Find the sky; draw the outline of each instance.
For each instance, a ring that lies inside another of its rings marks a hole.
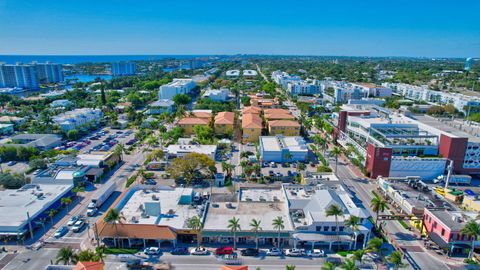
[[[256,54],[309,55],[360,56],[462,57],[480,57],[480,0],[381,0],[319,0],[315,1],[251,0],[222,1],[212,0],[94,0],[0,0],[0,54],[15,55],[67,55],[128,54],[133,55],[154,54]]]

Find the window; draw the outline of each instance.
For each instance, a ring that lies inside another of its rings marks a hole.
[[[445,232],[445,229],[442,228],[441,232],[441,236],[444,236]]]
[[[342,232],[344,231],[344,227],[343,226],[339,226],[339,231]]]
[[[336,231],[336,227],[334,226],[332,226],[331,229],[334,233]]]
[[[329,226],[325,226],[323,227],[325,232],[329,231]]]
[[[316,231],[321,231],[321,226],[316,226]]]
[[[433,224],[433,228],[436,228],[437,226],[437,224],[436,220]]]

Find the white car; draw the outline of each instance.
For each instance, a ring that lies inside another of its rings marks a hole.
[[[293,248],[295,249],[287,249],[285,253],[286,256],[295,257],[300,257],[304,255],[305,254],[303,249],[297,249]]]
[[[144,251],[145,254],[148,255],[159,255],[161,251],[160,250],[158,247],[147,247]]]
[[[323,250],[319,249],[315,249],[307,251],[307,256],[312,257],[323,257],[325,256],[325,252]]]
[[[283,252],[281,249],[277,248],[272,248],[268,250],[267,249],[266,255],[269,256],[280,256],[284,253]]]
[[[76,221],[73,226],[72,229],[73,232],[77,232],[81,231],[84,226],[85,226],[85,222],[80,220],[78,221]]]
[[[209,252],[206,248],[202,247],[196,247],[198,248],[193,248],[190,250],[190,254],[193,255],[208,255],[209,253]]]
[[[72,216],[67,223],[67,226],[72,226],[79,220],[78,216]]]

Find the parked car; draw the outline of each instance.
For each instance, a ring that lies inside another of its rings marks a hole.
[[[33,174],[33,175],[37,175],[41,173],[39,172],[43,171],[40,169],[38,169],[34,171]]]
[[[79,220],[75,222],[72,228],[72,231],[75,232],[80,232],[83,228],[85,226],[85,222],[81,220]]]
[[[209,253],[209,252],[206,248],[202,247],[195,247],[197,248],[193,248],[190,250],[190,254],[193,255],[208,255]]]
[[[161,252],[159,248],[157,247],[147,247],[146,249],[145,247],[144,253],[147,255],[159,255]]]
[[[287,249],[285,253],[286,256],[295,257],[300,257],[305,255],[304,250],[300,249],[295,249],[296,248],[292,249]]]
[[[271,169],[269,172],[269,176],[271,177],[275,176],[275,174]]]
[[[67,226],[63,226],[59,228],[55,231],[54,236],[55,238],[59,238],[66,234],[68,232],[68,228]]]
[[[342,260],[340,258],[336,257],[327,257],[325,260],[325,261],[333,264],[337,266],[341,264],[342,262]]]
[[[72,226],[79,220],[78,216],[72,216],[67,223],[67,226]]]
[[[95,216],[98,212],[98,209],[96,208],[89,208],[87,211],[87,216],[91,217]]]
[[[315,249],[311,250],[308,250],[306,254],[307,256],[312,257],[323,257],[325,256],[325,252],[323,250],[319,249]]]
[[[233,248],[231,247],[219,247],[221,248],[217,248],[215,252],[215,255],[219,255],[232,254],[233,252]]]
[[[141,261],[142,260],[132,255],[128,254],[121,254],[116,257],[122,262],[130,263],[135,262],[140,263]]]
[[[173,249],[169,252],[173,255],[188,255],[189,253],[188,249],[184,247],[178,247]]]
[[[284,253],[283,252],[281,249],[277,248],[272,248],[268,250],[267,249],[266,255],[269,256],[280,256]]]
[[[258,256],[259,253],[258,249],[252,248],[246,248],[248,249],[241,250],[241,255],[244,256]]]
[[[146,179],[144,182],[144,184],[149,185],[156,185],[157,183],[155,180],[151,179]]]
[[[18,162],[14,161],[9,161],[7,164],[8,166],[12,166],[16,164]]]

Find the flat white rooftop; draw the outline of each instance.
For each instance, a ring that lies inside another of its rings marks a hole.
[[[303,138],[299,136],[260,136],[260,143],[262,146],[264,151],[272,152],[279,151],[283,149],[287,149],[292,152],[309,151]]]
[[[182,196],[191,197],[193,190],[190,188],[157,188],[153,189],[144,189],[132,190],[133,193],[123,207],[119,209],[125,218],[125,224],[152,224],[169,226],[173,228],[182,229],[188,229],[187,222],[188,219],[198,214],[196,208],[190,205],[190,203],[182,204],[181,200]],[[159,204],[160,215],[146,215],[141,212],[146,208],[144,203]]]
[[[5,232],[15,232],[27,223],[27,211],[32,219],[45,210],[62,196],[68,192],[73,188],[73,184],[28,184],[17,190],[6,190],[0,191],[0,233]]]
[[[210,156],[214,155],[217,149],[217,145],[182,145],[178,144],[180,145],[168,145],[167,150],[169,154],[180,155],[194,152],[196,153],[205,154]]]

